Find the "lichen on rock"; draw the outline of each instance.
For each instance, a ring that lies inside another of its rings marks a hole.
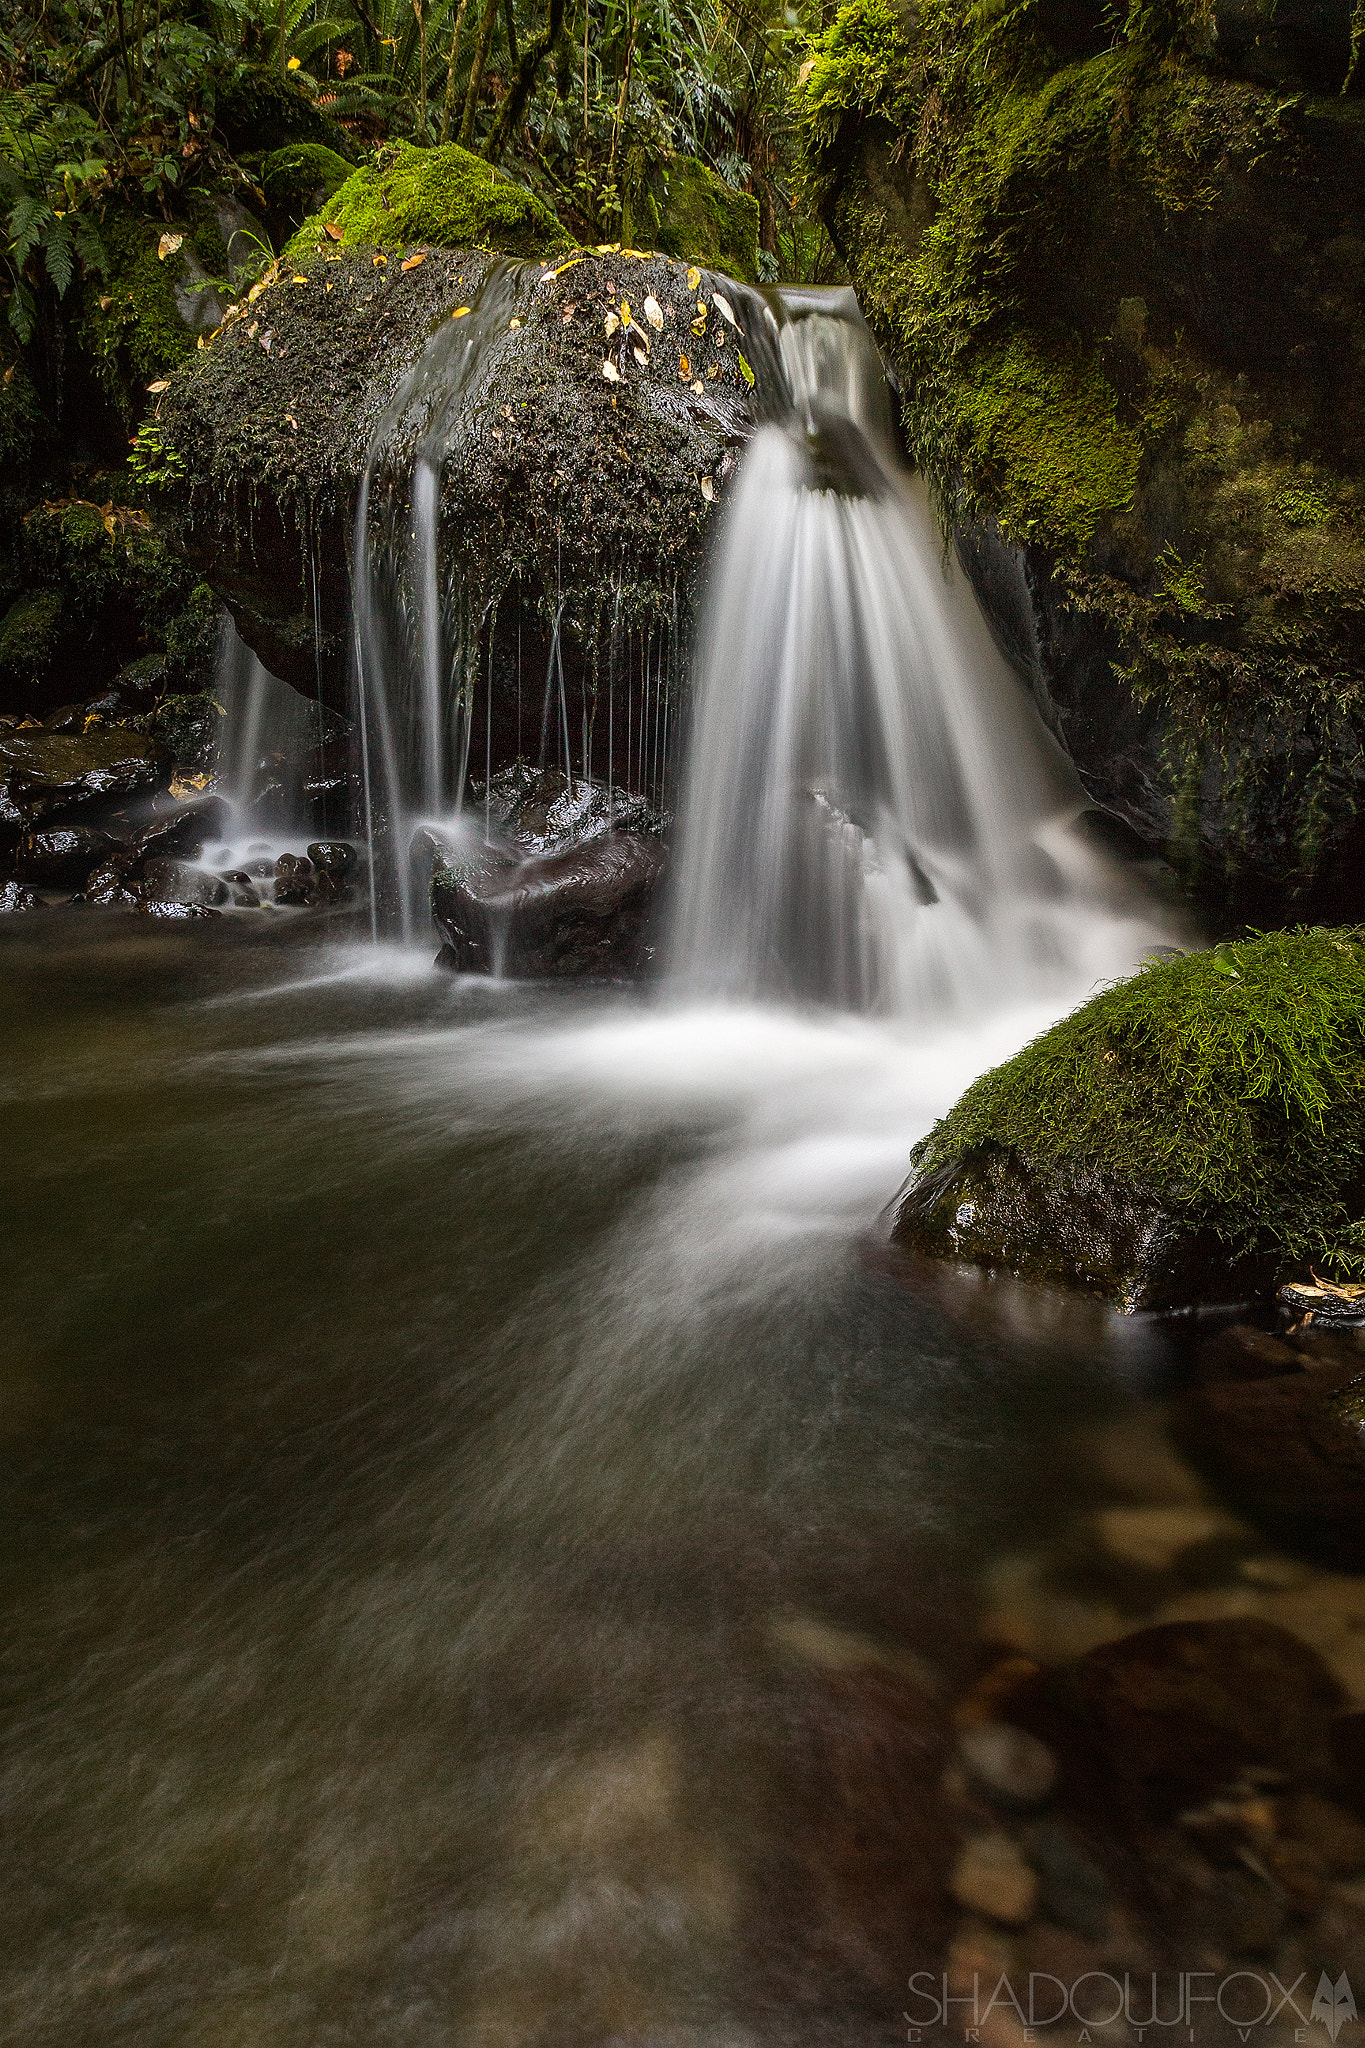
[[[1096,996],[1013,1058],[977,1080],[913,1152],[914,1174],[899,1206],[894,1235],[905,1245],[1099,1293],[1130,1309],[1234,1297],[1303,1262],[1355,1258],[1365,1204],[1365,933],[1312,928],[1264,936],[1150,965]]]

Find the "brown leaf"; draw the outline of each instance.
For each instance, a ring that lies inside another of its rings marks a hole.
[[[325,224],[324,231],[331,239],[338,241],[342,240],[343,229],[335,222],[329,222]]]
[[[405,272],[411,271],[422,264],[426,259],[426,251],[420,251],[402,262],[401,270]]]

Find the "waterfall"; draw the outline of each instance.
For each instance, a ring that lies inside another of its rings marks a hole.
[[[1072,830],[1084,797],[991,637],[970,593],[955,582],[925,493],[898,457],[882,365],[851,293],[792,294],[778,302],[786,416],[754,434],[719,538],[694,674],[695,695],[670,948],[670,982],[684,992],[794,998],[903,1016],[964,1015],[1093,973],[1126,969],[1134,955],[1134,930],[1109,873]]]

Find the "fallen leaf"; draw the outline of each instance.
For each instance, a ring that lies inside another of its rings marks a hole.
[[[709,379],[715,380],[720,375],[719,365],[714,363],[708,367],[706,374]]]
[[[755,382],[753,370],[742,353],[737,351],[737,359],[740,371],[747,386],[752,388]]]
[[[184,240],[184,234],[167,231],[161,235],[158,243],[157,252],[159,260],[164,261],[180,249]]]
[[[585,259],[580,256],[576,256],[555,268],[548,269],[542,273],[540,282],[544,283],[555,279]]]
[[[629,301],[623,300],[621,304],[620,313],[622,324],[628,327],[630,325],[632,317]]]
[[[259,343],[265,353],[270,354],[273,337],[273,330],[267,330],[264,334],[260,336]]]
[[[729,325],[738,330],[738,323],[731,307],[726,298],[720,292],[713,292],[713,301],[716,308]]]
[[[696,302],[696,310],[698,315],[704,320],[707,312],[707,307],[704,299],[699,296]]]
[[[337,222],[327,222],[324,227],[324,232],[332,239],[339,242],[342,238],[343,230]]]
[[[613,310],[607,314],[605,320],[605,332],[608,338],[617,332],[621,324],[619,317]]]
[[[636,361],[643,367],[647,365],[648,361],[648,357],[644,349],[637,345],[633,347],[632,352]]]
[[[663,323],[663,313],[660,305],[652,294],[645,298],[643,309],[647,322],[657,331],[662,331]]]
[[[330,293],[334,287],[334,280],[327,280],[325,286],[326,292]]]
[[[679,361],[679,375],[682,380],[690,379],[691,369],[689,358],[684,354],[680,354]]]
[[[571,322],[576,312],[576,305],[573,303],[568,303],[561,309],[561,318],[562,324],[567,324]]]
[[[797,75],[797,83],[798,87],[804,86],[816,67],[817,60],[813,57],[808,57],[799,67]]]
[[[426,251],[421,251],[404,260],[400,267],[402,271],[407,272],[412,270],[421,265],[426,259]]]
[[[692,388],[694,394],[701,395],[703,391],[703,383],[699,380],[693,381]]]
[[[519,317],[513,317],[509,322],[509,331],[521,329],[522,323]]]
[[[620,381],[619,373],[615,365],[609,361],[604,361],[602,367],[602,373],[605,379],[612,383],[616,383]]]
[[[259,321],[251,323],[247,331],[247,337],[250,341],[255,339],[259,330]]]
[[[710,476],[703,476],[700,481],[700,488],[703,498],[710,504],[714,499],[714,490],[713,481]]]
[[[468,315],[472,309],[468,306],[461,306],[453,311],[451,317],[453,320],[457,320]]]
[[[170,793],[174,798],[183,799],[199,794],[211,786],[214,779],[210,773],[189,774],[179,773],[170,782]]]
[[[290,281],[297,286],[306,286],[308,282],[307,276],[303,274],[295,274]]]
[[[700,285],[701,271],[694,266],[688,268],[687,277],[687,282],[690,291],[695,292]]]
[[[610,243],[612,244],[596,245],[596,252],[600,255],[615,254],[620,252],[620,243]]]
[[[253,303],[264,292],[266,286],[264,281],[259,281],[251,286],[247,294],[247,303]]]
[[[291,413],[284,416],[286,422],[295,433],[299,431],[297,421]]]
[[[100,310],[107,311],[112,303],[112,297],[107,295],[100,298],[99,303]]]
[[[704,317],[693,320],[691,324],[691,332],[695,338],[704,334],[706,325]]]
[[[387,266],[387,255],[383,252],[376,252],[372,258],[372,267],[377,267],[382,265]]]
[[[206,346],[206,336],[202,333],[197,337],[196,346],[198,350],[203,350]]]
[[[147,391],[152,394],[159,394],[169,389],[169,379],[159,379],[148,384]]]

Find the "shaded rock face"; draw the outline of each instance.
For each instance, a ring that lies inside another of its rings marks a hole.
[[[963,561],[1002,640],[1096,800],[1122,816],[1220,919],[1358,915],[1365,898],[1361,692],[1365,677],[1365,355],[1365,110],[1346,1],[1228,0],[1209,19],[1190,6],[1114,24],[1097,5],[1045,5],[1015,18],[997,45],[982,16],[898,12],[881,0],[855,0],[826,33],[804,89],[804,143],[814,188],[874,331],[900,371],[909,446],[943,494]]]
[[[633,978],[647,971],[653,961],[658,899],[668,859],[659,831],[665,821],[648,813],[641,800],[591,785],[572,787],[556,771],[503,778],[500,828],[496,840],[473,840],[466,851],[436,844],[430,890],[431,912],[444,941],[440,962],[456,971],[505,974],[515,978]]]
[[[687,646],[690,603],[708,521],[757,412],[749,373],[763,370],[773,346],[770,316],[758,296],[729,285],[741,336],[714,310],[709,276],[694,290],[683,262],[591,254],[510,268],[481,253],[427,248],[408,258],[330,244],[305,254],[176,378],[161,407],[160,429],[187,472],[165,506],[176,540],[231,610],[242,637],[272,672],[339,707],[345,703],[352,657],[350,574],[353,518],[375,435],[381,435],[368,502],[373,548],[391,566],[388,599],[402,609],[412,453],[439,420],[447,357],[482,319],[484,328],[473,384],[445,429],[438,512],[438,552],[455,577],[492,674],[491,757],[506,763],[540,733],[547,676],[564,672],[564,725],[576,750],[585,718],[594,738],[606,725],[603,698]]]
[[[898,1206],[893,1227],[894,1241],[908,1249],[954,1258],[1108,1298],[1125,1313],[1182,1307],[1194,1302],[1238,1301],[1274,1282],[1275,1260],[1237,1255],[1211,1231],[1196,1229],[1160,1196],[1096,1170],[1024,1160],[1010,1148],[987,1144],[973,1148],[914,1186]]]

